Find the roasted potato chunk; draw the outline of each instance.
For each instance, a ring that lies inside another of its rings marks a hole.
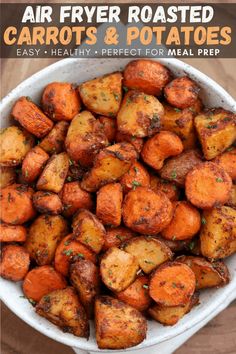
[[[130,167],[135,161],[137,157],[137,154],[133,146],[129,143],[123,142],[124,143],[119,143],[106,148],[99,152],[94,161],[94,165],[88,173],[84,175],[84,177],[81,183],[81,187],[85,190],[89,192],[94,192],[98,190],[101,186],[108,183],[117,181],[120,177],[128,171]]]
[[[33,269],[29,271],[24,279],[23,286],[23,291],[26,297],[30,300],[37,302],[44,296],[52,292],[53,291],[66,288],[67,284],[63,276],[55,270],[52,266],[44,265]]]
[[[183,316],[189,312],[190,312],[193,307],[194,306],[199,303],[199,297],[197,293],[194,293],[194,294],[188,302],[183,306],[172,306],[170,307],[157,304],[156,304],[149,309],[148,312],[153,319],[159,322],[164,325],[168,326],[172,326],[176,324]]]
[[[148,136],[152,136],[160,130],[161,125],[161,121],[164,114],[164,109],[162,105],[156,97],[149,95],[136,91],[128,91],[123,99],[122,104],[117,116],[117,124],[119,132],[133,136],[142,138]]]
[[[185,183],[186,176],[188,173],[190,171],[196,166],[202,163],[202,160],[200,154],[197,150],[191,150],[184,152],[181,154],[168,160],[159,172],[160,176],[164,179],[175,183],[180,187],[184,187]]]
[[[203,213],[204,219],[204,223],[201,229],[200,238],[202,255],[210,259],[219,259],[224,258],[236,252],[236,210],[232,208],[225,206],[221,206],[223,207],[214,208]]]
[[[0,152],[1,150],[0,159],[0,165],[3,166],[8,166],[8,167],[20,165],[28,151],[33,147],[34,139],[28,133],[16,126],[11,126],[1,130],[0,139]]]
[[[191,149],[195,148],[196,144],[196,136],[194,124],[194,115],[195,117],[194,109],[188,108],[181,110],[179,108],[173,107],[167,104],[163,104],[164,108],[164,115],[162,121],[162,129],[168,131],[172,132],[178,135],[182,141],[185,150]]]
[[[63,208],[62,203],[58,195],[50,192],[39,191],[34,194],[33,199],[33,203],[36,210],[40,213],[42,213],[56,215],[61,213]]]
[[[166,85],[164,89],[164,93],[165,97],[169,104],[180,109],[183,109],[191,106],[195,104],[195,103],[198,98],[198,96],[200,89],[196,83],[188,77],[184,76],[185,77],[180,77],[173,80],[167,85]]]
[[[54,257],[57,246],[63,237],[67,234],[68,230],[66,220],[62,216],[54,215],[41,215],[31,224],[25,245],[32,259],[34,259],[38,265],[43,265],[50,264]]]
[[[116,297],[120,300],[142,312],[143,311],[144,311],[149,307],[151,303],[151,299],[148,292],[148,287],[149,281],[148,277],[144,276],[139,276],[129,287],[124,290],[120,292],[116,293]]]
[[[20,97],[16,102],[12,110],[12,115],[16,121],[18,121],[26,130],[34,135],[39,138],[41,138],[48,134],[53,127],[53,123],[28,97]]]
[[[79,301],[75,290],[71,287],[66,287],[68,288],[53,291],[43,297],[36,306],[36,310],[37,314],[47,319],[54,324],[62,328],[63,332],[68,332],[74,334],[75,336],[89,338],[89,325],[87,316],[82,306]]]
[[[188,202],[186,201],[179,201],[173,203],[174,210],[172,219],[170,223],[161,233],[164,238],[174,240],[184,240],[193,238],[197,234],[200,229],[201,225],[201,219],[199,211]]]
[[[76,181],[75,182],[65,183],[61,192],[61,197],[64,207],[64,214],[67,216],[72,216],[77,210],[82,208],[90,210],[93,206],[93,202],[91,194],[81,189],[80,184],[80,182]]]
[[[123,194],[122,187],[120,183],[110,183],[100,188],[97,194],[96,213],[97,217],[101,220],[104,225],[108,225],[116,227],[120,225],[121,221],[122,207]]]
[[[28,253],[24,247],[17,245],[7,245],[2,248],[1,252],[0,267],[0,276],[6,279],[13,281],[19,281],[23,279],[27,273],[29,268],[30,262],[30,258]]]
[[[187,174],[185,186],[186,188],[185,192],[188,199],[192,204],[198,207],[204,209],[208,209],[220,205],[224,204],[229,198],[232,185],[232,181],[230,177],[223,168],[218,165],[211,162],[206,162],[199,165],[194,168]]]
[[[82,100],[85,106],[91,111],[98,114],[110,117],[115,117],[118,112],[120,105],[122,97],[122,80],[123,78],[121,72],[116,72],[96,79],[85,82],[80,85],[78,89]]]
[[[138,236],[124,242],[123,247],[125,251],[136,257],[140,267],[143,271],[143,272],[148,274],[159,265],[172,258],[172,253],[169,247],[163,242],[157,239],[148,236],[146,237],[142,236]]]
[[[137,187],[136,189],[131,191],[125,196],[123,206],[123,220],[125,225],[130,228],[134,231],[148,235],[155,235],[166,227],[170,222],[172,217],[173,209],[171,203],[164,193],[160,192],[155,192],[150,189],[142,187]]]
[[[199,114],[195,119],[195,125],[205,158],[206,160],[210,160],[214,158],[231,146],[236,139],[236,115],[229,111],[225,110],[222,108],[212,108],[214,109],[209,109]]]
[[[158,176],[151,174],[150,177],[150,189],[151,189],[155,192],[161,191],[162,192],[168,197],[170,201],[174,201],[178,200],[179,196],[179,190],[175,184],[167,180],[159,178]]]
[[[26,185],[20,184],[13,184],[6,187],[1,190],[0,195],[1,204],[0,217],[3,222],[14,225],[20,225],[26,222],[31,219],[35,216],[35,211],[33,207],[32,196],[33,198],[33,189]]]
[[[105,235],[105,229],[103,225],[94,214],[85,209],[81,209],[74,217],[72,225],[74,237],[75,239],[83,244],[96,253],[100,252],[103,246]]]
[[[122,186],[123,190],[124,193],[128,193],[130,190],[134,189],[138,186],[147,187],[149,187],[150,182],[150,178],[149,174],[146,169],[141,163],[137,162],[135,162],[125,174],[121,177],[120,182]]]
[[[65,276],[67,276],[69,272],[69,268],[71,263],[81,258],[83,259],[87,259],[93,262],[94,263],[96,263],[96,255],[89,249],[81,243],[73,239],[73,235],[71,234],[66,236],[66,237],[62,239],[56,250],[54,264],[55,262],[55,269],[59,272]]]
[[[156,170],[160,170],[163,167],[165,159],[170,158],[168,157],[179,155],[183,150],[183,145],[179,137],[175,134],[171,132],[167,131],[162,131],[151,138],[146,141],[143,147],[141,154],[143,160],[147,164]]]
[[[108,141],[111,143],[115,140],[116,132],[117,131],[116,120],[114,120],[114,118],[107,117],[103,116],[101,116],[98,118],[100,123],[101,123],[102,129],[104,132],[105,136],[106,136]]]
[[[153,300],[159,304],[165,306],[183,306],[187,304],[191,298],[194,293],[196,285],[196,281],[194,272],[185,264],[177,262],[166,262],[155,270],[150,280],[149,293]]]
[[[79,96],[76,90],[72,84],[63,82],[52,82],[46,86],[43,92],[41,101],[42,107],[44,111],[52,120],[59,121],[63,120],[68,121],[72,120],[75,115],[79,112],[81,108],[81,104]]]
[[[227,267],[224,263],[220,261],[211,263],[202,257],[188,256],[179,256],[176,260],[183,263],[187,265],[191,268],[195,275],[196,279],[196,289],[201,289],[206,288],[217,287],[225,285],[229,282],[229,272]]]
[[[220,165],[229,175],[232,179],[236,181],[236,148],[229,148],[227,151],[222,154],[217,156],[212,162],[213,162]]]
[[[5,187],[14,183],[16,179],[16,172],[14,168],[8,167],[0,167],[0,189],[4,188]]]
[[[141,152],[144,142],[144,140],[135,136],[127,135],[129,134],[124,134],[118,131],[116,133],[115,140],[117,143],[120,142],[126,142],[130,143],[134,147],[138,154]]]
[[[95,323],[96,339],[99,349],[125,349],[136,345],[140,343],[145,339],[147,330],[147,323],[145,317],[143,317],[141,313],[132,307],[118,300],[108,296],[99,296],[95,302]]]
[[[99,294],[100,290],[100,285],[99,270],[91,261],[84,259],[80,259],[73,263],[70,267],[70,279],[79,296],[79,298],[87,313],[90,318],[93,313],[93,308],[95,297]]]
[[[31,183],[36,180],[41,173],[43,169],[44,166],[49,158],[49,156],[43,149],[38,146],[36,146],[30,150],[25,157],[22,164],[22,175],[25,182],[30,183]]]
[[[107,287],[113,291],[119,292],[125,289],[135,280],[137,272],[139,268],[138,262],[134,256],[116,247],[112,247],[103,255],[100,266],[100,271],[102,280]]]
[[[68,172],[69,166],[69,159],[67,154],[63,152],[57,155],[53,155],[48,161],[43,171],[38,180],[37,184],[37,188],[38,190],[49,191],[56,193],[60,192],[63,186]]]
[[[44,137],[40,143],[39,146],[45,151],[49,154],[59,153],[63,151],[64,145],[65,140],[69,125],[69,123],[64,121],[59,121],[61,122],[57,122],[47,136]]]
[[[18,225],[10,225],[2,223],[0,223],[0,242],[22,242],[26,241],[27,231],[27,230],[24,226]]]
[[[162,93],[162,90],[171,79],[171,74],[168,68],[160,63],[153,60],[149,60],[137,59],[139,60],[134,60],[128,63],[125,68],[124,73],[124,80],[123,85],[130,89],[135,89],[151,95],[158,96]]]
[[[69,155],[75,162],[79,162],[83,166],[91,166],[96,155],[100,150],[108,145],[108,141],[106,136],[103,130],[101,125],[89,111],[84,111],[79,114],[75,116],[70,125],[68,131],[65,142],[66,149]]]
[[[115,246],[118,247],[122,244],[121,243],[135,236],[137,236],[137,234],[131,230],[128,229],[128,228],[121,226],[120,226],[116,228],[107,228],[106,230],[105,241],[103,246],[103,250],[107,250],[108,249]]]

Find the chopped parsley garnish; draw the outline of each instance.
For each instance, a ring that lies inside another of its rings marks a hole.
[[[143,287],[144,289],[148,289],[150,287],[148,285],[144,284]]]
[[[175,170],[173,170],[171,174],[171,178],[176,178],[177,176],[177,174]]]
[[[181,112],[181,109],[177,108],[175,108],[173,109],[177,112]]]
[[[64,255],[69,256],[73,254],[73,250],[69,249],[70,250],[63,250],[63,254],[66,254]]]
[[[216,178],[216,182],[220,183],[224,181],[223,180],[222,178]]]
[[[206,220],[203,216],[201,219],[201,223],[204,225],[208,222]]]
[[[136,187],[141,186],[141,183],[137,181],[133,180],[135,181],[132,181],[133,190],[134,189],[136,189]]]
[[[123,90],[126,92],[128,92],[128,88],[124,86],[123,85]]]

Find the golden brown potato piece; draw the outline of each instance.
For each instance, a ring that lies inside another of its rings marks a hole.
[[[163,104],[164,108],[164,115],[162,121],[162,129],[168,131],[172,132],[178,135],[182,141],[185,150],[191,149],[195,148],[196,144],[196,136],[194,124],[194,115],[195,117],[194,109],[188,108],[181,110],[178,108],[173,107],[167,104]]]
[[[37,105],[32,102],[28,97],[20,97],[16,102],[12,110],[12,115],[20,124],[22,126],[29,132],[36,136],[36,137],[41,138],[47,135],[53,127],[53,122],[39,109]]]
[[[158,171],[160,175],[162,178],[175,183],[180,187],[184,187],[185,183],[186,176],[188,173],[190,171],[196,166],[202,163],[202,160],[200,154],[197,150],[189,150],[177,156],[172,158],[165,162],[165,164],[160,171]]]
[[[122,80],[123,78],[121,72],[116,72],[93,80],[87,81],[81,84],[78,89],[82,100],[87,109],[98,114],[110,117],[115,117],[118,112],[120,105],[122,97]]]
[[[84,259],[80,259],[73,263],[70,267],[70,279],[73,286],[76,290],[79,296],[79,298],[87,313],[90,318],[93,313],[93,309],[95,298],[100,292],[100,283],[99,270],[91,261]]]
[[[169,104],[180,109],[183,109],[191,106],[195,103],[198,98],[198,96],[200,89],[196,83],[188,77],[184,76],[185,77],[180,77],[173,80],[167,85],[166,85],[164,89],[164,93],[165,97]]]
[[[104,117],[106,116],[100,116],[98,119],[102,126],[102,130],[103,130],[105,135],[107,138],[107,140],[111,143],[115,141],[116,131],[117,131],[116,120],[113,119],[115,118]]]
[[[142,312],[143,311],[144,311],[149,307],[151,303],[151,299],[148,292],[148,288],[149,280],[147,276],[139,276],[129,287],[124,290],[120,292],[116,293],[116,297],[120,300]]]
[[[109,296],[99,296],[95,302],[95,323],[96,339],[99,349],[125,349],[139,344],[146,338],[147,326],[147,322],[144,316],[138,311],[132,307],[120,301]]]
[[[162,179],[155,175],[151,174],[150,177],[150,189],[151,189],[155,192],[161,191],[162,192],[171,200],[169,201],[174,201],[178,200],[179,196],[179,190],[175,184],[164,179]]]
[[[30,150],[25,157],[22,164],[22,175],[25,182],[30,183],[31,183],[36,180],[42,171],[44,166],[49,158],[49,156],[41,147],[37,146],[36,146]]]
[[[75,261],[81,258],[89,260],[93,262],[94,263],[96,263],[96,255],[86,247],[82,244],[74,239],[72,234],[71,234],[66,236],[66,237],[62,239],[56,250],[54,264],[55,262],[55,269],[59,272],[65,276],[67,276],[69,271],[70,264]]]
[[[24,158],[27,153],[33,146],[34,140],[31,135],[24,131],[20,128],[16,126],[11,126],[0,130],[0,152],[1,150],[0,159],[0,165],[9,167],[16,166],[20,165]]]
[[[0,226],[0,242],[24,242],[26,239],[27,233],[27,229],[23,226],[19,225],[15,226],[16,225],[10,225],[1,223]]]
[[[202,101],[199,97],[190,108],[189,106],[188,109],[189,110],[195,115],[193,116],[195,116],[199,114],[204,108],[204,106]]]
[[[69,166],[69,160],[68,155],[64,152],[61,153],[57,155],[53,155],[48,161],[43,171],[38,180],[37,184],[37,188],[38,190],[49,191],[56,193],[60,192],[63,186],[68,172]]]
[[[43,266],[37,267],[28,272],[24,280],[23,285],[23,291],[26,297],[30,300],[37,302],[44,296],[48,294],[53,291],[66,288],[67,284],[63,276],[55,270],[52,266],[45,265]]]
[[[129,170],[121,177],[120,182],[122,186],[123,190],[124,193],[128,193],[130,190],[135,189],[139,186],[145,187],[149,187],[150,183],[150,178],[149,174],[146,169],[141,163],[137,162],[133,163]]]
[[[170,158],[168,157],[179,155],[183,150],[183,145],[179,137],[175,134],[171,132],[167,131],[162,131],[151,138],[146,141],[143,147],[141,154],[143,160],[147,164],[156,170],[160,170],[163,167],[165,159]]]
[[[220,165],[229,175],[232,179],[236,181],[236,148],[229,148],[227,152],[227,149],[226,152],[222,154],[217,156],[212,162],[213,162]]]
[[[172,217],[173,209],[171,203],[164,193],[160,192],[155,192],[150,189],[142,187],[137,187],[136,189],[129,192],[125,197],[123,205],[123,220],[126,226],[130,228],[134,231],[148,235],[155,235],[166,227],[170,222]]]
[[[199,303],[199,297],[197,293],[194,293],[190,300],[183,306],[172,306],[170,307],[157,304],[156,304],[149,309],[148,312],[153,319],[159,322],[164,325],[168,326],[172,326],[176,324],[184,315],[191,311],[192,308]]]
[[[63,206],[62,208],[62,203],[58,195],[50,192],[38,191],[33,196],[33,203],[36,210],[40,213],[55,215],[59,214],[62,212]]]
[[[84,175],[84,177],[81,183],[81,187],[85,190],[89,192],[94,192],[98,190],[101,186],[108,183],[117,181],[120,177],[128,171],[130,167],[135,161],[137,157],[137,154],[133,146],[129,143],[123,142],[110,146],[105,149],[101,150],[95,158],[94,165],[88,173]]]
[[[113,291],[119,292],[125,289],[135,280],[137,272],[139,268],[138,262],[134,256],[116,247],[112,247],[106,251],[102,258],[100,266],[100,271],[102,280],[107,287]]]
[[[41,148],[49,154],[59,153],[63,151],[64,145],[64,143],[68,129],[69,125],[69,123],[64,121],[59,121],[61,122],[56,123],[48,135],[43,138],[39,145]]]
[[[68,217],[73,215],[77,210],[82,208],[90,210],[93,206],[93,202],[91,194],[81,189],[80,184],[80,182],[76,181],[68,183],[65,183],[61,192],[61,199],[63,203],[64,209],[64,214]]]
[[[201,225],[201,219],[199,211],[188,202],[186,201],[179,201],[173,203],[174,212],[173,213],[173,217],[170,223],[161,233],[164,238],[172,240],[185,240],[193,238],[195,234],[197,234],[200,229]]]
[[[14,183],[16,179],[16,172],[14,168],[8,167],[1,167],[0,165],[0,189],[5,188],[5,187]]]
[[[144,272],[148,274],[154,269],[161,264],[171,259],[172,257],[172,253],[168,246],[163,242],[157,239],[153,238],[149,236],[145,237],[143,236],[139,236],[131,239],[127,241],[125,241],[123,247],[125,251],[136,257],[140,267]]]
[[[236,252],[236,210],[232,208],[225,206],[214,208],[204,212],[203,216],[205,221],[202,227],[200,235],[201,249],[202,255],[210,259],[217,259],[224,258]]]
[[[130,89],[135,89],[151,95],[158,96],[162,93],[162,89],[167,85],[171,78],[171,74],[168,68],[164,66],[160,63],[153,60],[149,60],[137,59],[139,60],[134,60],[128,63],[125,68],[124,73],[124,80],[123,85]]]
[[[226,204],[228,206],[233,207],[231,208],[236,208],[236,185],[232,185],[232,187],[230,193],[230,197]]]
[[[68,332],[74,334],[75,336],[89,338],[89,324],[87,316],[84,309],[80,303],[77,295],[75,290],[71,287],[66,287],[68,288],[53,291],[43,297],[36,306],[36,310],[37,314],[45,318],[54,324],[62,328],[63,332]]]
[[[94,214],[89,211],[85,209],[80,209],[78,213],[74,217],[72,225],[74,237],[74,239],[80,242],[96,253],[99,253],[103,247],[105,235],[105,229],[103,225]]]
[[[68,229],[66,220],[62,216],[56,215],[40,215],[30,226],[25,246],[29,253],[32,259],[34,259],[38,265],[46,265],[51,263],[54,257],[57,245],[59,244],[61,240],[67,233]]]
[[[0,276],[6,279],[14,281],[19,281],[23,279],[27,273],[29,268],[30,260],[28,252],[26,251],[24,247],[16,245],[8,245],[3,247],[1,252],[0,267]]]
[[[230,278],[229,272],[227,267],[224,263],[220,261],[211,263],[202,257],[188,256],[179,256],[176,260],[187,265],[191,268],[195,275],[196,279],[196,289],[201,289],[206,288],[217,287],[225,285],[229,282]]]
[[[211,162],[206,162],[199,165],[194,168],[187,174],[185,186],[186,188],[186,195],[189,201],[194,205],[202,209],[207,209],[224,204],[229,198],[232,185],[232,181],[230,177],[223,168],[218,165]]]
[[[194,247],[195,241],[196,240],[182,240],[180,241],[176,240],[172,240],[166,239],[158,235],[159,236],[155,236],[156,239],[162,242],[168,247],[169,247],[172,252],[186,251],[187,249],[187,251],[191,250],[192,252],[192,247]],[[191,247],[188,246],[191,245]]]
[[[31,219],[35,216],[35,211],[33,207],[32,198],[34,193],[33,189],[26,185],[20,184],[13,184],[6,187],[1,190],[0,195],[1,204],[0,217],[3,222],[14,225],[18,225],[22,224]]]
[[[120,133],[122,132],[117,131],[116,133],[115,140],[117,143],[120,142],[127,142],[133,145],[133,146],[139,155],[140,151],[141,152],[144,142],[142,138],[138,138],[138,137],[126,134]]]
[[[210,160],[214,158],[221,153],[231,146],[236,139],[236,115],[229,111],[224,110],[223,108],[212,108],[214,109],[209,109],[199,114],[195,119],[195,125],[202,148],[204,155],[205,159]]]
[[[166,263],[157,268],[151,277],[149,289],[149,293],[153,300],[159,304],[165,306],[183,306],[187,304],[191,298],[195,290],[196,285],[196,281],[194,272],[185,264],[177,262],[166,262]]]
[[[149,95],[136,91],[128,91],[123,99],[122,104],[117,116],[117,124],[119,132],[133,136],[142,138],[148,136],[152,136],[160,130],[161,125],[161,121],[164,114],[164,109],[162,105],[156,97]]]
[[[52,120],[59,121],[63,120],[68,121],[72,120],[75,115],[79,112],[81,108],[81,104],[79,96],[76,90],[72,84],[63,82],[52,82],[46,86],[43,92],[41,101],[42,107],[44,111]]]
[[[103,224],[116,227],[120,225],[121,221],[122,206],[123,194],[122,187],[120,183],[110,183],[100,188],[97,194],[96,213],[97,217],[101,220]]]
[[[75,116],[70,125],[66,138],[65,143],[66,149],[71,159],[79,163],[84,166],[92,166],[95,156],[100,150],[108,145],[108,141],[106,136],[103,130],[101,125],[89,111],[84,111],[79,114]]]
[[[118,247],[125,241],[135,236],[137,236],[137,234],[131,230],[128,229],[128,228],[121,226],[120,226],[116,228],[108,228],[106,229],[105,240],[103,247],[103,250],[106,250],[110,248],[115,246]]]

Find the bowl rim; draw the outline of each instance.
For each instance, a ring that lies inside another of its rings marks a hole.
[[[227,302],[227,300],[233,293],[236,289],[236,284],[232,280],[224,289],[221,295],[214,301],[203,311],[198,313],[186,323],[181,326],[175,328],[175,333],[163,335],[161,339],[156,340],[156,337],[148,338],[137,346],[125,349],[125,351],[141,350],[169,340],[183,333],[189,329],[194,327],[200,323],[203,319],[208,317],[213,314],[217,307]],[[66,345],[84,350],[96,352],[120,352],[120,350],[104,350],[92,348],[89,339],[87,342],[78,337],[70,336],[67,337],[56,333],[48,333],[46,326],[39,326],[33,317],[29,318],[24,313],[21,308],[17,308],[10,304],[6,296],[4,296],[4,285],[3,283],[0,292],[0,297],[5,305],[22,320],[35,329],[50,338]],[[151,58],[169,67],[173,66],[175,69],[180,70],[190,76],[195,78],[206,85],[223,98],[227,105],[232,106],[232,110],[236,112],[236,103],[232,96],[225,91],[219,84],[197,69],[186,63],[174,58]],[[53,69],[57,70],[67,65],[73,65],[73,63],[87,61],[85,58],[66,58],[53,63],[32,75],[18,85],[0,101],[0,111],[8,107],[11,102],[11,100],[16,94],[18,95],[22,86],[24,87],[32,82],[42,75],[50,74],[51,70]],[[98,61],[102,59],[100,58],[89,59],[92,60]],[[119,58],[109,58],[109,60],[117,59]],[[75,339],[77,343],[74,343]]]

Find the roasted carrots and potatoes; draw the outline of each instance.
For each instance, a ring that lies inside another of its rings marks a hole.
[[[112,73],[77,84],[65,82],[51,82],[44,88],[40,102],[35,102],[24,96],[13,103],[12,116],[17,123],[2,130],[0,137],[1,156],[0,161],[1,210],[0,239],[2,246],[0,265],[0,276],[10,281],[21,281],[24,295],[35,307],[36,313],[73,335],[89,338],[89,319],[94,319],[97,344],[100,349],[125,349],[139,344],[147,337],[147,315],[163,325],[176,325],[201,300],[200,289],[224,286],[230,281],[230,274],[224,259],[236,252],[236,160],[235,156],[236,115],[221,107],[205,109],[199,84],[189,76],[175,77],[169,69],[157,61],[139,59],[130,62],[122,71]]]

